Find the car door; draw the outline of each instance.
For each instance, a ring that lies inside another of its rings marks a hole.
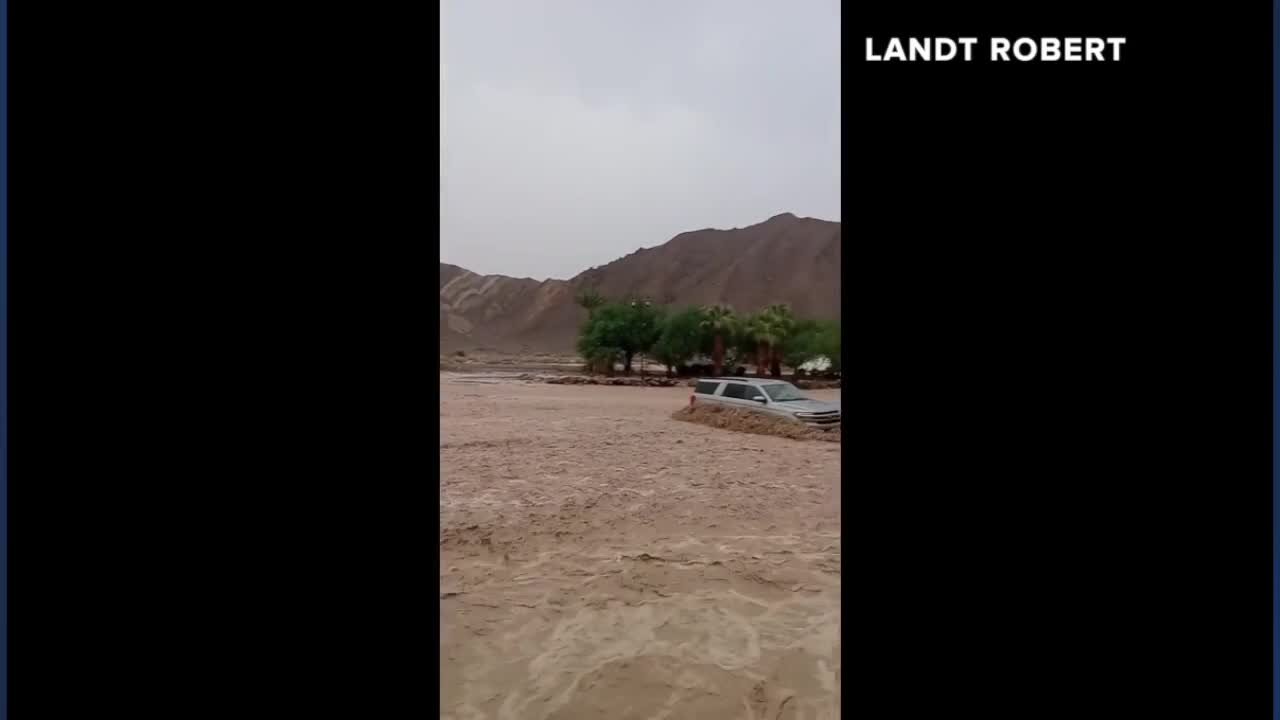
[[[760,404],[748,398],[758,393],[757,388],[743,383],[735,383],[731,382],[726,384],[721,393],[724,404],[740,409],[753,410],[759,409]]]
[[[720,404],[720,399],[718,393],[723,383],[712,381],[700,380],[695,384],[694,396],[695,402],[708,402],[714,404]]]
[[[762,386],[756,385],[748,385],[745,390],[744,401],[746,407],[764,413],[776,415],[786,415],[773,402]],[[756,397],[764,398],[763,402],[755,400]]]
[[[720,384],[717,393],[710,399],[717,405],[728,407],[736,407],[736,402],[733,398],[731,390],[735,384],[731,382],[725,382]]]

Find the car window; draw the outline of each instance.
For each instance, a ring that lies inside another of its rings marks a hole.
[[[775,383],[763,385],[763,390],[768,393],[769,397],[776,402],[805,400],[807,399],[795,386],[788,383]]]
[[[723,392],[723,396],[738,399],[746,399],[747,395],[748,386],[738,383],[728,383]]]
[[[695,393],[700,394],[713,395],[720,383],[704,381],[698,381],[695,388]]]

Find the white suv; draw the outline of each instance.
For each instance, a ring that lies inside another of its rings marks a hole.
[[[690,400],[691,407],[701,403],[710,403],[768,414],[820,427],[838,427],[841,423],[840,404],[820,401],[805,397],[800,390],[790,383],[778,379],[728,378],[706,378],[698,380]]]

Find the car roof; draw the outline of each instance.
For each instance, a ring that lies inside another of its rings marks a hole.
[[[786,381],[775,379],[748,378],[740,377],[708,377],[706,378],[699,378],[699,381],[730,382],[740,382],[750,384],[781,383]]]

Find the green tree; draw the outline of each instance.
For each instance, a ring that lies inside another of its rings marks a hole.
[[[810,320],[798,320],[788,340],[783,354],[785,364],[797,369],[809,361],[822,357],[828,358],[831,362],[833,370],[838,370],[840,359],[840,331],[839,324],[834,322]]]
[[[819,337],[819,345],[820,355],[827,357],[831,362],[830,371],[840,373],[842,365],[841,354],[841,331],[839,323],[832,322],[823,324],[823,330]]]
[[[734,356],[734,365],[750,365],[758,361],[758,344],[754,335],[755,316],[751,315],[738,316],[729,338]]]
[[[726,339],[734,335],[736,328],[736,318],[731,307],[727,305],[711,305],[703,308],[703,318],[701,322],[702,329],[711,337],[713,347],[712,352],[713,374],[718,376],[723,372]]]
[[[661,331],[662,310],[646,300],[634,299],[624,302],[603,304],[594,311],[584,325],[578,343],[579,352],[587,359],[608,358],[611,363],[620,357],[624,366],[624,374],[630,375],[635,355],[649,352],[657,340]]]
[[[764,378],[768,365],[770,344],[773,334],[770,317],[764,311],[749,316],[742,321],[739,343],[740,349],[745,351],[750,348],[755,361],[756,375]]]
[[[580,335],[579,351],[586,362],[586,368],[588,372],[602,372],[608,375],[612,375],[618,354],[616,348],[612,348],[596,345],[594,340],[585,340],[587,332],[585,324]],[[576,304],[587,310],[589,323],[598,308],[602,306],[607,302],[603,295],[594,287],[588,286],[579,291],[575,298]],[[587,342],[586,346],[581,345],[583,341]]]
[[[593,313],[591,318],[583,324],[577,345],[578,351],[585,361],[590,371],[599,372],[612,376],[614,371],[614,367],[621,354],[620,348],[609,344],[608,330],[599,322]]]
[[[706,335],[703,324],[706,318],[705,312],[699,307],[690,307],[667,315],[662,324],[661,332],[653,348],[654,357],[667,366],[669,378],[675,374],[675,369],[684,364],[704,349]]]
[[[794,332],[797,321],[789,306],[785,304],[775,304],[767,307],[762,313],[767,319],[769,330],[769,357],[770,375],[776,378],[781,377],[781,367],[784,350],[786,344]]]
[[[798,319],[784,348],[782,360],[785,365],[796,368],[816,358],[819,354],[816,349],[816,337],[821,327],[819,321],[808,319]]]

